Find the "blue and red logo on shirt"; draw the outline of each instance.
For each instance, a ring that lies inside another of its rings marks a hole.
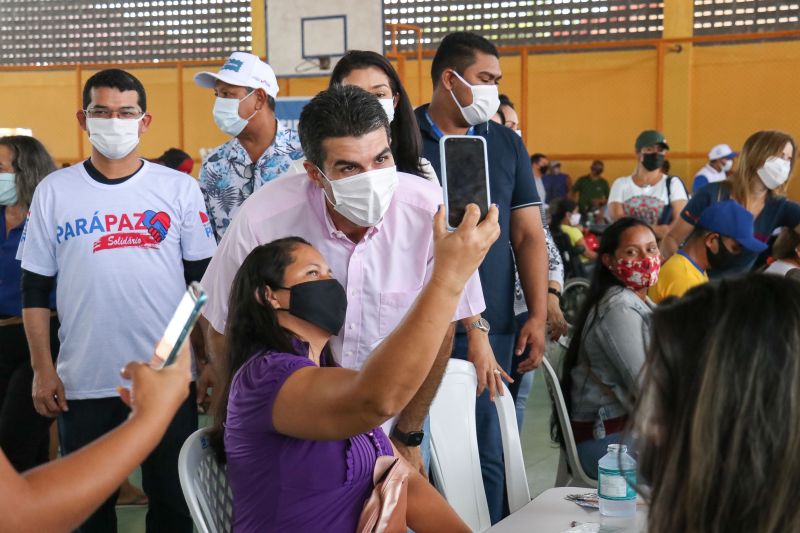
[[[156,212],[151,210],[147,210],[142,213],[134,213],[136,224],[132,225],[129,217],[125,213],[118,218],[117,229],[130,229],[134,232],[119,232],[103,236],[93,244],[93,253],[105,250],[134,247],[139,248],[158,249],[158,244],[165,240],[171,225],[171,217],[163,211]],[[109,231],[113,224],[109,224],[109,220],[113,221],[114,215],[106,215],[106,230]]]
[[[160,243],[166,239],[171,226],[171,217],[163,211],[146,210],[140,213],[107,214],[101,217],[97,212],[89,219],[81,218],[56,226],[56,239],[58,243],[84,235],[91,235],[95,233],[106,233],[93,243],[93,253],[105,250],[134,247],[139,248],[158,249]]]
[[[211,226],[209,216],[204,212],[199,210],[199,215],[201,222],[203,226],[206,237],[209,237],[213,235],[213,230]]]

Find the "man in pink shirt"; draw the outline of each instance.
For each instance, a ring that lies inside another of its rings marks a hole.
[[[345,287],[349,298],[345,326],[331,341],[334,356],[343,367],[359,369],[379,343],[400,323],[432,272],[433,250],[432,218],[442,201],[441,187],[419,177],[397,172],[390,149],[388,120],[377,98],[355,86],[335,87],[319,94],[303,109],[298,130],[306,159],[306,175],[287,176],[265,184],[245,202],[222,239],[201,283],[210,295],[204,314],[210,323],[209,338],[213,357],[222,354],[221,333],[225,331],[230,286],[240,264],[254,247],[282,237],[299,236],[309,241],[327,260],[335,276]],[[455,323],[443,340],[441,351],[425,383],[398,419],[390,436],[399,450],[419,467],[422,463],[419,449],[423,436],[423,423],[451,353]],[[497,369],[495,382],[488,383],[493,394],[504,373],[496,362],[479,314],[486,308],[479,279],[476,273],[467,285],[454,320],[460,320],[469,332],[469,349],[474,359]]]

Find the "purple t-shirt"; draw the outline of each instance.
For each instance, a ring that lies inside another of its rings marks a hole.
[[[379,455],[392,455],[391,443],[380,428],[345,440],[323,441],[297,439],[278,433],[273,425],[272,412],[276,397],[285,380],[296,370],[315,364],[306,356],[307,348],[295,342],[299,355],[269,352],[253,356],[235,375],[231,384],[224,438],[227,461],[227,471],[232,490],[234,507],[234,532],[299,532],[318,531],[351,533],[355,530],[362,508],[372,489],[372,478],[375,461]]]

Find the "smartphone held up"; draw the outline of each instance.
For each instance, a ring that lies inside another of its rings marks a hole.
[[[453,230],[461,224],[467,204],[474,203],[479,207],[481,213],[480,220],[485,218],[491,204],[487,151],[485,139],[481,136],[461,135],[446,135],[440,138],[441,180],[443,189],[448,229]]]
[[[199,283],[194,282],[189,285],[186,292],[179,303],[176,310],[167,326],[163,335],[156,348],[154,357],[151,366],[158,368],[170,365],[174,362],[182,345],[188,338],[200,315],[201,310],[207,299],[207,295]]]

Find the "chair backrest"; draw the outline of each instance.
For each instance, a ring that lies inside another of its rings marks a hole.
[[[517,423],[515,402],[508,388],[503,383],[504,395],[496,395],[494,402],[498,415],[500,425],[504,458],[506,484],[508,499],[509,510],[512,514],[528,504],[531,500],[526,471],[521,445],[519,429]]]
[[[183,493],[197,530],[201,533],[226,533],[232,530],[233,511],[232,494],[228,481],[225,467],[217,462],[214,451],[210,444],[206,428],[202,428],[190,435],[181,448],[178,461],[179,477]]]
[[[481,472],[478,450],[475,412],[477,380],[474,366],[467,361],[451,359],[430,410],[431,442],[431,467],[433,483],[456,512],[472,530],[479,532],[488,529],[491,525]]]
[[[596,488],[598,484],[584,472],[577,453],[577,449],[559,379],[555,371],[546,357],[542,361],[543,372],[551,400],[555,407],[564,444],[561,454],[561,460],[562,464],[559,469],[559,474],[556,480],[556,486],[574,486]],[[566,460],[572,475],[567,473],[563,464]]]

